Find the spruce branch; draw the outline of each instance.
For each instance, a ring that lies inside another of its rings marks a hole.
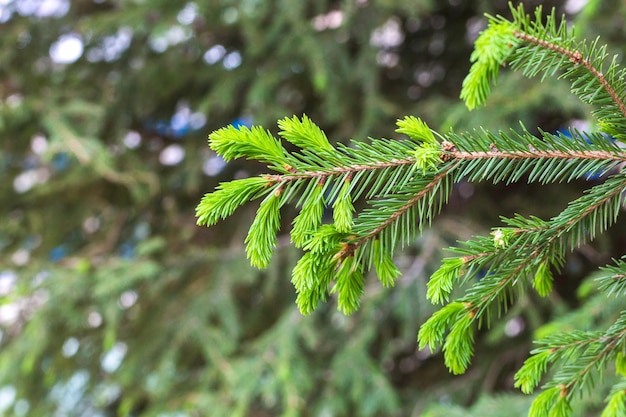
[[[515,375],[515,386],[522,389],[523,393],[530,393],[535,389],[550,363],[564,362],[552,380],[547,384],[548,390],[558,390],[558,392],[570,402],[575,393],[581,394],[585,391],[592,391],[594,384],[594,375],[601,374],[608,361],[617,361],[622,353],[622,348],[626,335],[624,314],[606,332],[594,331],[583,332],[579,331],[555,333],[537,342],[539,347],[532,351],[532,355]],[[534,402],[533,407],[545,409],[556,405],[554,398],[551,404],[540,396]],[[615,407],[613,403],[607,408]]]
[[[613,295],[618,297],[626,294],[626,262],[623,260],[614,260],[615,265],[600,268],[600,271],[595,275],[599,290],[609,296]]]
[[[626,105],[617,92],[605,77],[603,73],[588,59],[583,57],[583,54],[578,50],[571,50],[551,42],[544,40],[523,32],[515,30],[513,35],[524,42],[536,45],[547,50],[549,50],[566,57],[575,65],[582,65],[589,73],[593,75],[612,99],[615,104],[619,109],[621,114],[626,118]]]
[[[477,236],[450,249],[456,256],[444,259],[427,284],[427,297],[432,303],[444,305],[418,329],[419,348],[442,349],[445,364],[454,375],[467,371],[474,353],[476,328],[490,327],[493,320],[502,316],[524,290],[532,287],[542,298],[551,296],[554,275],[564,267],[567,253],[590,242],[613,225],[622,211],[626,181],[626,152],[607,135],[626,140],[625,69],[620,69],[615,56],[609,63],[605,46],[577,40],[563,19],[557,19],[554,12],[545,17],[539,7],[531,17],[521,7],[511,8],[513,19],[488,16],[488,26],[476,40],[470,71],[463,84],[461,96],[470,110],[484,104],[503,64],[530,77],[558,77],[570,82],[573,93],[584,102],[592,104],[600,132],[569,131],[569,135],[541,131],[533,136],[522,124],[520,130],[437,133],[413,115],[397,121],[395,132],[408,137],[399,140],[377,139],[332,145],[325,133],[306,116],[280,119],[278,139],[264,128],[223,128],[210,135],[210,147],[227,160],[245,157],[265,162],[270,172],[257,177],[220,184],[214,192],[206,194],[197,208],[198,223],[209,225],[229,216],[240,206],[258,198],[262,200],[245,242],[251,264],[266,268],[276,247],[283,206],[294,203],[301,211],[292,221],[291,242],[304,252],[291,273],[299,310],[306,315],[335,293],[339,310],[348,315],[359,308],[368,271],[374,271],[384,287],[392,286],[401,272],[392,261],[398,245],[408,245],[441,212],[455,184],[462,181],[512,184],[519,181],[542,184],[565,183],[578,179],[599,178],[592,186],[550,219],[517,215],[507,218],[487,236]],[[626,311],[605,331],[556,332],[542,339],[515,376],[515,386],[528,394],[537,388],[550,369],[555,371],[531,406],[530,416],[570,416],[575,393],[587,392],[606,367],[613,364],[620,374],[626,373]],[[600,269],[596,276],[598,292],[618,298],[626,293],[626,261],[620,260]],[[616,384],[609,394],[603,416],[623,415],[625,386]],[[281,144],[281,138],[299,149],[290,152]],[[453,299],[451,295],[456,287],[463,287],[463,294]],[[324,210],[332,210],[332,221],[324,221]]]
[[[365,231],[353,242],[353,247],[358,247],[373,239],[378,237],[396,223],[399,219],[417,207],[424,214],[419,217],[420,221],[420,229],[424,219],[430,219],[436,214],[432,211],[430,216],[427,212],[433,205],[436,207],[436,194],[442,186],[442,184],[449,176],[449,170],[444,170],[433,177],[426,179],[425,184],[419,184],[415,193],[405,193],[404,196],[396,195],[393,208],[384,210],[390,213],[388,217],[379,221],[377,225],[371,229],[367,230],[368,221],[363,223]],[[373,210],[363,212],[363,218],[374,217],[380,219],[380,210]],[[440,197],[439,202],[446,198],[446,195]],[[391,242],[398,240],[395,235]],[[374,203],[381,206],[380,209],[384,209],[381,204]],[[387,204],[391,201],[388,200],[383,203]],[[410,225],[409,228],[414,229]]]
[[[515,285],[530,282],[543,297],[550,292],[552,280],[550,265],[559,265],[567,250],[580,246],[587,238],[592,239],[596,230],[603,230],[616,219],[620,209],[621,196],[626,187],[626,178],[618,177],[591,189],[586,195],[575,201],[560,214],[547,223],[536,218],[525,219],[520,216],[506,221],[515,227],[506,230],[507,240],[505,245],[500,244],[499,238],[480,237],[452,250],[465,256],[461,259],[464,269],[464,281],[476,281],[479,271],[487,271],[486,275],[469,288],[461,301],[472,307],[479,324],[484,321],[489,325],[494,305],[499,316],[505,311],[514,298],[513,290]],[[428,294],[430,299],[435,302],[446,298],[452,289],[449,262],[445,262],[431,278],[428,285]],[[443,336],[438,342],[443,342]]]
[[[626,161],[626,155],[616,153],[611,151],[585,150],[578,151],[574,150],[562,150],[556,149],[539,151],[531,148],[527,151],[518,151],[514,150],[508,151],[501,151],[494,146],[491,151],[477,151],[471,152],[449,151],[444,154],[446,159],[455,159],[467,161],[476,159],[491,160],[531,160],[535,159],[554,160],[591,160],[595,161],[602,160],[607,161],[622,162]]]
[[[597,119],[600,130],[617,138],[625,138],[619,126],[626,116],[625,91],[622,81],[626,73],[624,69],[618,69],[618,57],[614,56],[608,66],[604,65],[608,55],[604,46],[598,48],[598,39],[589,44],[575,40],[572,30],[568,29],[565,19],[558,20],[553,9],[550,15],[546,16],[544,24],[541,7],[536,9],[534,20],[525,12],[522,4],[516,8],[511,7],[513,19],[509,21],[500,16],[494,17],[488,15],[489,25],[476,41],[474,52],[492,50],[489,54],[482,52],[483,59],[472,59],[473,63],[469,74],[464,81],[461,96],[470,110],[483,105],[490,91],[490,82],[497,83],[498,67],[509,64],[511,68],[531,77],[542,74],[542,80],[560,73],[560,77],[570,80],[572,87],[572,92],[584,102],[597,106],[594,115]]]

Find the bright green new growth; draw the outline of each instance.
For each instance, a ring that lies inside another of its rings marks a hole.
[[[442,261],[442,265],[431,277],[428,283],[427,298],[435,304],[442,304],[448,301],[450,293],[453,289],[455,283],[462,274],[463,270],[464,262],[463,258],[447,258]]]
[[[260,127],[253,127],[250,129],[245,126],[237,128],[231,125],[214,132],[209,136],[211,148],[220,155],[227,161],[241,157],[245,157],[269,163],[275,162],[283,159],[285,151],[280,143],[267,131]]]
[[[506,311],[519,292],[531,288],[544,298],[552,292],[553,272],[563,267],[567,252],[588,243],[615,223],[622,207],[626,178],[623,168],[626,156],[618,144],[601,133],[571,131],[571,137],[543,132],[537,137],[526,130],[505,132],[435,133],[420,119],[410,116],[398,121],[396,132],[409,137],[403,140],[376,139],[332,146],[323,131],[306,116],[281,119],[278,136],[299,149],[289,153],[273,135],[261,128],[223,128],[210,135],[210,147],[227,160],[244,156],[264,162],[273,173],[220,184],[215,192],[206,194],[197,208],[198,224],[210,225],[232,214],[236,208],[254,199],[263,199],[245,242],[250,262],[261,269],[269,264],[281,225],[280,208],[290,203],[301,209],[291,225],[291,242],[304,252],[291,274],[300,312],[309,314],[330,295],[336,295],[339,310],[349,315],[359,307],[366,277],[374,272],[385,287],[392,286],[401,272],[392,261],[396,249],[410,243],[440,211],[455,183],[462,181],[510,184],[522,180],[542,184],[567,182],[592,175],[604,178],[551,219],[517,215],[506,219],[488,236],[478,236],[451,249],[457,256],[445,259],[430,279],[426,296],[433,304],[445,304],[420,327],[418,338],[420,349],[441,350],[447,367],[454,374],[464,373],[471,364],[476,328],[488,327]],[[489,17],[489,25],[477,40],[470,72],[462,86],[461,97],[470,109],[484,105],[503,64],[527,76],[558,77],[570,81],[573,94],[596,108],[593,113],[601,132],[623,140],[626,117],[624,69],[619,69],[616,58],[608,60],[605,46],[576,40],[564,21],[559,22],[553,13],[545,18],[539,8],[532,18],[520,7],[512,10],[512,19]],[[571,416],[573,400],[580,394],[589,393],[606,368],[615,368],[619,379],[626,375],[626,310],[604,331],[546,332],[515,377],[515,386],[530,395],[545,379],[544,391],[535,397],[529,416]],[[619,260],[599,270],[596,282],[600,296],[622,297],[626,292],[626,262]],[[626,381],[620,379],[606,395],[605,416],[625,416]],[[332,221],[324,221],[324,210],[332,210]],[[454,288],[462,288],[459,298],[451,298]]]
[[[419,143],[423,142],[429,144],[437,144],[437,141],[431,129],[422,120],[412,116],[408,116],[403,119],[397,121],[397,127],[396,132],[403,134]]]
[[[491,83],[496,83],[499,70],[503,63],[507,62],[510,55],[521,42],[515,35],[515,27],[513,23],[500,19],[491,18],[491,24],[475,42],[475,48],[470,58],[473,64],[468,75],[464,80],[461,95],[469,110],[482,106],[491,90]]]
[[[281,130],[279,135],[284,139],[301,148],[332,151],[333,149],[324,132],[317,126],[305,115],[300,120],[295,115],[292,119],[286,118],[279,121],[278,125]]]
[[[351,181],[347,178],[341,187],[339,192],[332,206],[333,210],[333,218],[335,226],[338,232],[347,233],[351,231],[353,223],[353,219],[354,207],[352,203],[352,198],[350,193],[351,189]]]
[[[621,389],[614,392],[609,398],[607,402],[608,403],[601,416],[602,417],[618,417],[626,415],[626,392],[622,386]]]
[[[274,250],[276,246],[276,236],[280,227],[280,209],[281,205],[280,196],[280,188],[277,188],[275,192],[267,196],[261,203],[245,240],[246,245],[246,251],[252,265],[261,268],[266,268],[269,264]]]
[[[544,262],[539,265],[536,273],[532,283],[533,288],[543,297],[548,296],[552,290],[553,276],[548,262]]]
[[[239,207],[250,200],[255,199],[268,184],[266,179],[255,177],[237,180],[219,184],[215,192],[206,194],[202,201],[197,207],[196,212],[199,224],[205,224],[209,226],[217,223],[220,219],[224,219],[232,214]]]

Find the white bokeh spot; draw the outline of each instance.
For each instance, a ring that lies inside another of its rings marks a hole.
[[[185,156],[185,149],[181,145],[173,144],[166,147],[160,152],[159,159],[160,163],[167,166],[173,166],[178,164],[184,160]]]
[[[83,54],[84,46],[82,39],[78,34],[70,33],[61,36],[50,48],[50,56],[53,62],[61,64],[69,64],[74,62],[80,58]]]

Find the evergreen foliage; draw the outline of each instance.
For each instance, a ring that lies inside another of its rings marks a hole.
[[[495,132],[483,129],[467,133],[433,131],[420,119],[410,116],[398,121],[396,132],[409,137],[403,140],[373,138],[330,146],[325,134],[305,116],[282,119],[277,134],[296,149],[288,149],[265,128],[223,128],[210,135],[210,148],[227,159],[243,156],[265,162],[271,171],[252,180],[240,180],[206,195],[197,209],[198,224],[210,224],[252,199],[263,198],[246,239],[248,257],[253,266],[267,267],[277,244],[281,208],[293,203],[300,211],[291,230],[291,241],[304,252],[291,273],[301,313],[310,314],[331,294],[336,294],[339,311],[350,314],[358,310],[369,271],[375,271],[383,286],[393,285],[401,271],[393,266],[392,258],[428,227],[449,199],[454,186],[464,181],[512,184],[521,181],[545,185],[601,177],[580,196],[571,200],[560,213],[546,220],[532,215],[505,217],[489,236],[476,236],[449,249],[457,256],[446,259],[429,281],[427,296],[434,304],[446,303],[421,326],[418,337],[420,348],[441,349],[446,367],[454,374],[466,373],[474,356],[476,332],[493,326],[524,292],[534,289],[541,298],[551,295],[555,274],[560,272],[569,253],[594,240],[616,223],[623,207],[626,178],[623,168],[626,157],[621,147],[626,119],[624,68],[620,68],[617,57],[610,57],[599,41],[581,41],[554,11],[545,17],[540,7],[530,16],[522,6],[511,9],[512,18],[489,17],[489,25],[476,40],[471,67],[460,94],[469,110],[485,105],[503,64],[528,77],[562,78],[571,84],[571,92],[585,103],[592,105],[598,132],[552,133],[540,130],[535,136],[522,124],[520,129]],[[612,323],[605,329],[547,330],[516,375],[514,385],[529,395],[544,381],[542,389],[530,406],[529,416],[572,416],[580,398],[598,394],[597,382],[616,369],[618,374],[601,392],[606,398],[603,416],[625,415],[623,378],[626,314],[617,300]],[[624,289],[625,262],[617,260],[597,273],[597,299],[619,297]],[[324,218],[324,209],[333,211],[332,221]],[[452,294],[457,287],[463,289],[460,295]]]
[[[416,355],[415,329],[434,309],[423,301],[425,280],[440,259],[438,249],[479,226],[475,217],[440,222],[441,229],[429,229],[394,259],[404,276],[397,292],[380,291],[363,281],[367,301],[349,318],[322,304],[304,321],[293,307],[295,296],[289,280],[297,251],[287,247],[281,235],[270,266],[262,271],[248,265],[242,246],[256,206],[237,209],[230,201],[209,216],[231,216],[208,229],[196,227],[194,212],[199,193],[229,178],[255,178],[259,163],[240,159],[227,164],[205,145],[206,134],[219,127],[269,123],[287,114],[306,113],[322,127],[331,143],[343,138],[382,135],[399,115],[408,112],[444,119],[457,99],[471,46],[468,25],[482,23],[481,15],[507,10],[494,2],[375,1],[331,0],[300,2],[289,0],[153,0],[53,1],[9,0],[0,1],[0,169],[4,180],[0,188],[0,263],[0,414],[4,416],[229,416],[411,415],[444,397],[467,404],[480,389],[476,375],[464,375],[469,384],[448,385],[450,376],[438,362]],[[390,257],[377,250],[379,273],[390,286],[397,273]],[[61,62],[56,49],[65,42],[74,47],[74,62]],[[250,190],[259,188],[258,204],[266,198],[265,180],[248,179]],[[282,227],[295,220],[292,208],[282,206]],[[515,349],[503,335],[502,356]],[[301,222],[302,246],[312,226]],[[483,390],[486,396],[504,385],[496,382]],[[562,117],[580,116],[579,110],[568,107]],[[333,214],[321,205],[323,223]],[[328,192],[316,196],[333,205]],[[433,377],[425,380],[418,375],[425,371]]]
[[[265,187],[263,162],[238,158],[227,163],[206,145],[207,134],[224,126],[265,126],[289,153],[305,146],[282,138],[273,121],[293,114],[310,116],[334,147],[348,138],[387,137],[395,141],[406,134],[392,132],[395,120],[412,113],[442,132],[461,132],[479,125],[494,133],[522,123],[537,137],[536,125],[549,132],[590,117],[591,106],[574,98],[567,82],[531,79],[502,67],[486,105],[470,112],[458,98],[476,35],[487,26],[484,14],[511,16],[505,1],[359,0],[141,0],[0,0],[0,169],[4,180],[0,187],[0,389],[0,415],[9,417],[232,416],[521,416],[534,398],[514,388],[514,374],[532,347],[531,342],[562,331],[601,331],[612,326],[622,310],[619,284],[609,298],[597,284],[612,285],[612,267],[622,261],[626,225],[620,220],[575,251],[566,253],[561,269],[551,267],[553,292],[542,298],[529,286],[488,329],[475,329],[471,365],[463,376],[449,374],[441,350],[418,349],[417,330],[441,305],[427,302],[427,280],[445,256],[458,262],[462,255],[439,250],[482,234],[503,245],[515,239],[497,215],[551,218],[586,189],[605,180],[598,175],[585,175],[566,184],[458,182],[435,221],[404,247],[398,242],[393,258],[373,244],[372,266],[363,273],[363,293],[358,311],[348,316],[336,310],[336,294],[311,295],[313,299],[332,299],[303,319],[296,306],[291,273],[316,222],[329,227],[343,182],[335,190],[311,181],[313,199],[300,201],[300,192],[280,209],[281,226],[269,267],[261,270],[246,262],[245,238],[260,203],[272,192]],[[565,13],[580,38],[601,39],[623,55],[626,4],[618,0],[590,0],[578,11],[581,2],[525,0],[528,11],[540,3]],[[232,179],[247,180],[254,202],[238,207],[226,198],[211,228],[197,227],[194,212],[200,194]],[[600,415],[606,401],[620,402],[620,373],[607,372],[573,407],[577,415]],[[444,305],[465,294],[452,267],[450,289],[435,290]],[[365,189],[351,202],[356,216],[366,207]],[[609,265],[587,278],[594,265]],[[58,55],[67,46],[74,60]],[[298,217],[308,204],[312,216]],[[560,365],[549,362],[549,373]]]

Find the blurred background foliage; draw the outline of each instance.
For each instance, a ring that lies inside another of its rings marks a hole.
[[[614,307],[594,298],[593,282],[584,280],[593,266],[619,256],[626,245],[623,225],[570,255],[551,300],[539,300],[530,293],[516,303],[491,331],[480,333],[474,365],[464,377],[449,376],[439,355],[417,350],[415,338],[420,324],[434,311],[425,298],[425,283],[447,247],[498,224],[498,215],[527,214],[550,217],[589,184],[584,182],[554,187],[458,185],[442,218],[396,258],[404,273],[395,289],[384,289],[371,279],[360,311],[348,318],[337,312],[332,301],[307,318],[298,314],[289,275],[297,255],[285,239],[268,271],[249,268],[241,246],[256,207],[250,207],[209,230],[195,226],[194,209],[201,196],[219,182],[260,172],[261,166],[243,160],[227,165],[207,148],[207,133],[226,125],[261,124],[275,131],[276,119],[305,112],[336,141],[393,135],[395,119],[416,114],[437,129],[509,128],[521,120],[530,128],[554,130],[586,121],[589,110],[573,99],[565,83],[524,79],[506,70],[486,108],[468,113],[457,98],[468,67],[473,40],[485,24],[484,13],[509,15],[506,1],[362,0],[216,0],[194,1],[136,0],[0,0],[0,167],[4,180],[0,184],[0,374],[0,414],[8,416],[453,416],[524,415],[531,400],[512,390],[512,376],[527,355],[536,331],[598,325]],[[623,53],[626,10],[623,1],[524,1],[529,10],[540,3],[576,22],[579,34],[611,43],[611,51]],[[285,227],[295,214],[284,212]],[[590,410],[602,398],[589,398]]]

